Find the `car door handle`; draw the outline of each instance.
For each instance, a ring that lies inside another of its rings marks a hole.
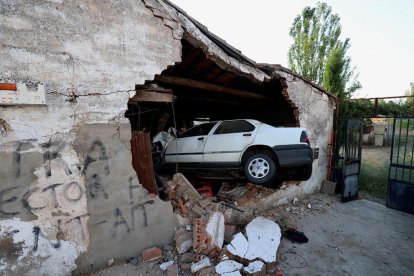
[[[200,137],[196,140],[204,140],[204,137]]]
[[[251,133],[246,133],[244,134],[242,135],[244,136],[251,136]]]

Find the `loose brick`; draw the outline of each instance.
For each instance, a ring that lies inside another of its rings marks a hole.
[[[170,265],[172,266],[168,267],[166,275],[169,276],[178,276],[178,269],[176,264],[173,264],[175,265]]]
[[[191,209],[191,213],[198,217],[201,217],[205,212],[205,210],[204,210],[200,207],[196,205]]]
[[[144,262],[148,262],[151,261],[156,260],[162,257],[162,253],[161,249],[160,249],[156,247],[151,247],[153,248],[149,248],[143,251],[143,260]]]

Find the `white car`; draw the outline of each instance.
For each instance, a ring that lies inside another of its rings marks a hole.
[[[239,119],[204,123],[189,129],[178,137],[168,141],[164,151],[164,158],[166,165],[174,165],[178,164],[181,169],[242,169],[247,179],[254,184],[272,185],[279,177],[279,170],[286,170],[301,168],[292,179],[297,180],[306,180],[310,178],[312,170],[313,155],[305,129],[301,128],[274,127],[252,119]]]

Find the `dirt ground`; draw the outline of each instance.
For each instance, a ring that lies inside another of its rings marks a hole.
[[[288,224],[296,225],[308,238],[310,242],[301,244],[292,242],[283,237],[277,255],[277,266],[282,269],[284,275],[414,275],[414,222],[414,216],[386,208],[384,205],[363,199],[343,203],[335,196],[329,196],[322,194],[315,194],[304,199],[298,200],[295,204],[291,203],[260,214],[277,222],[284,230]],[[158,266],[166,260],[177,259],[177,256],[165,256],[160,260],[143,264],[139,255],[137,267],[131,264],[121,263],[95,273],[92,275],[164,275]],[[181,275],[190,275],[181,271]]]

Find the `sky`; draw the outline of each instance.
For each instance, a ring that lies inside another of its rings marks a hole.
[[[325,2],[332,7],[333,13],[337,13],[341,18],[342,32],[341,39],[350,38],[351,46],[348,53],[352,60],[352,65],[356,67],[362,87],[353,97],[363,97],[401,96],[409,89],[410,83],[414,81],[414,0],[326,0]],[[241,51],[245,55],[257,62],[280,64],[288,68],[287,54],[289,48],[293,41],[289,34],[289,30],[294,19],[302,10],[306,6],[315,6],[317,1],[313,0],[260,0],[256,1],[240,0],[171,0],[214,33]]]

